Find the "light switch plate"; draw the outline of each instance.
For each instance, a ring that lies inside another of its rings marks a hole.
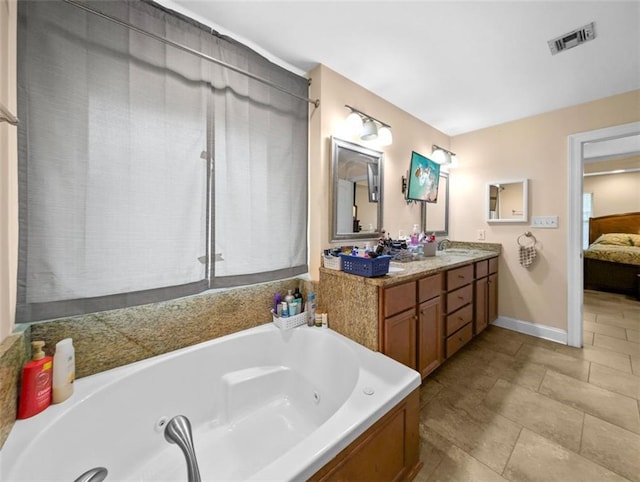
[[[531,223],[530,227],[535,228],[558,228],[558,215],[552,216],[531,216]]]
[[[478,229],[477,232],[477,239],[480,240],[485,240],[485,230],[483,229]]]

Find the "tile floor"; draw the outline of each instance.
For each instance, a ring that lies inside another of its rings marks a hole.
[[[628,481],[640,481],[640,303],[624,296],[586,290],[584,310],[584,349],[577,349],[491,326],[427,378],[421,388],[420,432],[422,469],[415,480],[419,482],[432,481]]]

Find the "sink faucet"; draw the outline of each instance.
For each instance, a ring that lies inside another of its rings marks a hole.
[[[102,482],[107,476],[108,472],[106,468],[102,467],[96,467],[87,471],[78,477],[74,482]]]
[[[192,436],[191,425],[187,417],[179,415],[172,418],[166,426],[164,432],[165,439],[170,443],[177,444],[183,452],[186,460],[188,473],[188,482],[201,482],[201,479],[197,462]]]
[[[450,241],[447,239],[441,239],[437,244],[437,250],[440,251],[441,251],[446,249]]]

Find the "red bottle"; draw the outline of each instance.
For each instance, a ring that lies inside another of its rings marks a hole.
[[[45,344],[44,341],[32,341],[32,360],[25,364],[23,368],[21,388],[17,419],[23,419],[31,417],[39,413],[48,407],[51,403],[52,371],[52,357],[46,356],[42,349]]]

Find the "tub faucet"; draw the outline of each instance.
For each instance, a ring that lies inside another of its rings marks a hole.
[[[192,436],[191,424],[186,416],[179,415],[172,418],[165,427],[164,434],[166,440],[170,443],[177,444],[183,452],[186,460],[188,473],[188,482],[201,482],[201,479],[197,462]]]
[[[444,240],[440,240],[437,244],[437,250],[440,251],[445,250],[447,247],[450,241],[447,239],[442,239]]]
[[[107,477],[108,471],[105,467],[96,467],[87,471],[78,477],[74,482],[101,482]]]

